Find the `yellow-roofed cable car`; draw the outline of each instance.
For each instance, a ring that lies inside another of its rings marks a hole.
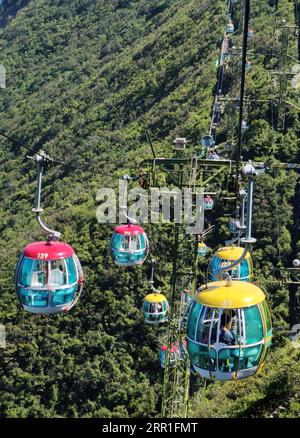
[[[209,248],[207,246],[203,241],[199,241],[201,242],[198,242],[198,256],[202,257],[206,255]]]
[[[217,281],[224,278],[224,272],[226,276],[230,275],[233,280],[238,280],[246,282],[250,281],[253,274],[253,269],[251,256],[248,250],[243,259],[242,256],[245,251],[244,247],[232,246],[227,246],[219,249],[212,258],[209,265],[208,270],[208,280],[212,282]],[[234,263],[235,265],[230,270],[230,268]],[[233,262],[238,262],[242,258],[239,264]]]
[[[235,28],[234,29],[234,25],[231,20],[229,20],[226,27],[226,33],[230,34],[234,32]]]
[[[163,294],[159,293],[151,293],[146,296],[143,301],[143,307],[144,319],[146,323],[153,324],[158,324],[167,322],[167,316],[169,307],[167,299]]]
[[[190,305],[187,319],[186,338],[187,345],[186,350],[191,362],[193,371],[205,378],[223,380],[243,379],[256,373],[264,363],[271,344],[272,330],[270,313],[266,302],[264,293],[255,284],[229,280],[211,283],[199,288]]]

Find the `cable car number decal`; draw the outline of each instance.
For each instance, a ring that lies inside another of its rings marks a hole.
[[[37,256],[37,258],[43,260],[43,259],[47,259],[48,257],[48,253],[38,253]]]

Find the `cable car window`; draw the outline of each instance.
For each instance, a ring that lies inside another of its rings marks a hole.
[[[210,370],[212,371],[216,371],[217,358],[217,354],[215,349],[214,348],[210,348],[209,353]]]
[[[211,336],[210,343],[213,344],[217,342],[217,337],[218,325],[219,313],[219,309],[215,309],[213,317],[213,320],[211,330]]]
[[[77,285],[73,285],[75,286],[69,288],[63,289],[59,289],[51,292],[50,297],[51,297],[50,301],[50,305],[52,306],[56,306],[66,304],[71,302],[74,300],[77,289]]]
[[[143,305],[143,309],[145,313],[149,313],[149,307],[150,303],[148,301],[144,301]]]
[[[20,288],[19,295],[21,303],[26,306],[39,307],[47,307],[48,303],[48,291],[42,290],[38,291],[28,290],[29,289]]]
[[[130,236],[123,236],[121,243],[121,248],[119,248],[125,251],[128,251],[129,250],[130,240]]]
[[[119,249],[126,251],[135,251],[140,249],[140,242],[139,235],[135,236],[130,236],[130,235],[128,236],[123,236],[123,238],[121,242],[121,248]]]
[[[140,236],[138,235],[136,236],[131,236],[129,244],[129,250],[132,251],[136,251],[141,249],[140,240]]]
[[[239,326],[237,318],[237,309],[226,309],[228,310],[223,310],[220,319],[220,323],[219,342],[228,345],[235,345],[237,341],[237,335],[239,330]]]
[[[230,276],[234,279],[238,279],[239,277],[239,266],[236,266],[238,267],[232,269],[230,272]]]
[[[68,284],[72,284],[76,282],[77,280],[77,272],[76,268],[75,261],[72,256],[65,259],[67,267],[68,273]]]
[[[48,262],[44,260],[34,260],[33,262],[31,274],[31,278],[30,287],[35,288],[39,288],[46,287],[47,285],[47,274]]]
[[[260,342],[263,338],[263,326],[260,312],[258,306],[251,306],[243,310],[244,314],[245,323],[246,339],[246,344],[250,344]]]
[[[212,259],[210,269],[213,274],[215,271],[215,270],[219,269],[220,265],[220,259],[218,257],[214,256]]]
[[[221,320],[220,329],[222,326],[222,322],[225,323],[225,328],[230,332],[230,336],[228,339],[228,344],[230,345],[243,343],[243,323],[239,309],[228,309],[224,311],[223,310],[224,316],[221,316]],[[226,337],[225,335],[225,339],[226,341]]]
[[[149,313],[159,314],[160,313],[164,310],[163,309],[162,303],[151,303],[150,306]]]
[[[248,277],[249,277],[249,265],[247,260],[243,260],[240,266],[240,278],[242,279]]]
[[[187,332],[187,336],[191,338],[191,339],[195,339],[195,334],[196,326],[198,319],[200,312],[201,314],[202,306],[195,301],[194,301],[190,310],[188,321]]]
[[[239,278],[239,274],[240,270],[239,266],[236,266],[236,267],[232,269],[229,271],[227,271],[230,276],[234,279],[238,279]],[[227,268],[229,266],[234,262],[229,260],[225,260],[221,262],[220,267],[223,269]]]
[[[267,305],[265,301],[264,300],[261,304],[262,306],[266,321],[267,329],[267,336],[271,336],[272,331],[271,320],[270,312]]]
[[[58,260],[54,260],[50,262],[49,283],[50,287],[57,287],[62,286],[67,284],[66,267],[64,260],[65,259],[60,259]]]
[[[223,349],[219,350],[218,357],[218,367],[221,372],[233,372],[237,370],[238,369],[239,359],[239,348],[232,348],[234,349],[226,348],[228,349]]]
[[[123,238],[125,236],[118,234],[114,234],[112,241],[112,248],[115,250],[120,250],[118,249],[122,248],[122,244]]]
[[[209,368],[209,362],[208,347],[206,346],[198,345],[190,341],[188,343],[188,351],[191,358],[192,363],[196,366],[200,368],[208,370]]]
[[[239,363],[239,369],[249,369],[258,366],[263,348],[262,344],[256,346],[243,348],[241,351],[241,355]]]
[[[202,310],[202,306],[195,301],[194,301],[190,310],[189,318],[188,319],[187,334],[189,338],[194,339],[195,339],[195,334],[198,318]]]
[[[24,257],[22,264],[19,277],[19,283],[23,285],[23,286],[30,287],[31,283],[31,277],[32,269],[34,261],[33,259],[25,258]]]
[[[146,243],[145,236],[144,234],[140,234],[139,236],[140,240],[140,249],[142,249],[146,248]]]
[[[226,268],[232,264],[233,262],[229,260],[223,260],[221,263],[221,267],[224,268]]]
[[[14,274],[14,281],[15,285],[18,285],[20,282],[20,276],[21,272],[20,268],[24,259],[21,255],[18,260],[16,268]]]
[[[204,369],[209,370],[209,362],[208,347],[200,345],[198,347],[197,358],[199,365],[200,368]]]

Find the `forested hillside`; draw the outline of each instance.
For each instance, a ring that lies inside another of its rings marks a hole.
[[[140,308],[142,300],[148,291],[149,265],[125,270],[114,266],[108,251],[113,226],[97,224],[97,191],[102,187],[117,187],[119,176],[126,174],[137,175],[140,162],[151,153],[144,130],[146,126],[155,138],[155,150],[163,156],[172,156],[172,141],[176,136],[188,138],[188,152],[198,152],[200,138],[208,129],[217,77],[216,64],[226,20],[226,0],[25,0],[4,0],[0,8],[0,62],[7,71],[7,88],[0,90],[0,130],[37,151],[42,148],[58,162],[44,176],[43,204],[47,224],[62,232],[62,237],[74,247],[83,265],[86,281],[80,302],[67,314],[48,317],[28,314],[20,309],[13,285],[14,269],[21,249],[28,243],[43,238],[32,212],[36,182],[34,163],[26,158],[28,150],[0,138],[0,322],[7,331],[7,347],[0,350],[0,417],[149,417],[159,415],[163,375],[157,355],[166,329],[145,326]],[[294,290],[291,298],[287,286],[274,268],[291,265],[293,258],[300,255],[299,214],[299,181],[296,172],[279,169],[261,174],[256,180],[253,233],[258,240],[253,251],[255,280],[267,293],[273,318],[274,332],[273,346],[265,367],[258,375],[241,382],[207,384],[199,378],[193,382],[190,415],[203,417],[240,416],[300,416],[300,351],[291,347],[288,336],[290,326],[299,320],[299,290]],[[271,163],[278,161],[299,163],[300,114],[294,106],[287,106],[285,130],[277,132],[272,125],[273,117],[268,103],[262,101],[274,98],[276,91],[270,72],[281,60],[266,54],[273,49],[274,1],[252,0],[251,25],[255,31],[251,57],[252,67],[246,77],[246,94],[252,100],[245,110],[250,129],[243,136],[243,157]],[[170,286],[172,237],[167,224],[155,228],[146,226],[158,264],[157,277],[159,287],[167,293]],[[215,247],[229,237],[227,217],[219,204],[213,215],[216,227],[208,242],[209,246]],[[294,0],[278,0],[277,15],[292,25],[296,23]],[[238,0],[234,20],[238,28],[236,44],[241,45],[242,1]],[[234,64],[225,74],[229,89],[238,76]],[[288,101],[299,105],[299,90],[288,87]],[[292,37],[290,49],[297,58],[297,40]],[[226,124],[221,126],[220,137],[226,139]],[[207,263],[202,263],[200,274],[203,279]]]

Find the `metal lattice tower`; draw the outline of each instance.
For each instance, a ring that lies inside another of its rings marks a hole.
[[[172,267],[171,288],[169,298],[170,307],[167,334],[167,349],[164,373],[162,407],[162,418],[188,417],[188,405],[190,394],[190,376],[189,363],[185,361],[178,355],[174,363],[171,359],[170,349],[175,345],[179,345],[179,340],[185,336],[181,331],[181,320],[184,316],[187,304],[184,299],[181,282],[182,278],[190,278],[192,286],[191,293],[195,292],[197,287],[198,253],[198,234],[186,236],[186,224],[174,223],[172,254]],[[234,180],[236,172],[236,163],[229,160],[218,160],[220,161],[202,159],[192,160],[192,173],[191,169],[191,158],[177,157],[168,159],[155,157],[156,158],[145,160],[142,165],[150,175],[150,187],[156,187],[157,173],[161,172],[176,175],[176,186],[181,189],[190,188],[194,194],[204,191],[215,180],[226,180],[226,175]],[[192,260],[189,270],[181,266],[186,264],[186,259],[183,264],[181,260],[183,249],[187,246],[194,248],[190,258]]]

